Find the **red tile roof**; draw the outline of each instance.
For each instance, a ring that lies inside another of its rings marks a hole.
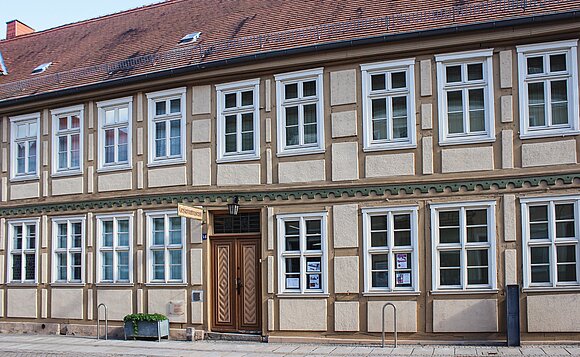
[[[0,101],[131,76],[201,63],[207,63],[246,55],[367,37],[393,34],[536,15],[549,14],[580,9],[580,0],[377,0],[373,1],[361,0],[170,0],[165,2],[1,41],[0,52],[5,59],[9,75],[0,77]],[[178,41],[185,35],[197,31],[203,32],[200,39],[194,44],[178,45]],[[38,75],[30,75],[33,68],[46,62],[54,62],[47,71]]]

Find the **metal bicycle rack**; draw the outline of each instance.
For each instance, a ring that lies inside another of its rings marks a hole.
[[[396,308],[394,304],[389,302],[383,305],[382,310],[382,343],[381,345],[383,349],[385,346],[385,310],[387,306],[392,306],[393,308],[394,320],[394,346],[396,349],[398,344],[397,341],[397,317]]]
[[[99,316],[100,308],[103,307],[104,308],[105,326],[105,340],[108,340],[108,319],[107,306],[103,303],[102,303],[98,305],[97,310],[97,340],[101,339],[100,338],[100,314]]]

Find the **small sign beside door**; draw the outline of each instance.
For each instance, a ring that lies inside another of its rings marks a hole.
[[[182,204],[178,204],[178,215],[180,216],[189,218],[197,220],[203,221],[203,212],[204,212],[202,207],[194,206],[189,206]]]

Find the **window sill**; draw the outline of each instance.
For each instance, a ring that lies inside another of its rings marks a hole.
[[[161,282],[157,282],[153,283],[146,283],[145,286],[152,287],[164,287],[168,286],[179,287],[186,287],[190,286],[186,283],[177,283],[169,282],[165,283]]]
[[[36,287],[40,284],[36,282],[10,282],[5,285],[8,287]]]
[[[416,143],[407,142],[405,143],[396,143],[376,144],[372,144],[368,145],[363,148],[363,152],[367,152],[384,151],[394,150],[413,149],[417,147]]]
[[[182,158],[178,158],[180,159],[174,159],[162,160],[150,162],[147,165],[148,168],[152,168],[165,166],[178,165],[182,165],[186,164],[186,160]]]
[[[537,293],[558,292],[580,292],[580,286],[558,287],[553,287],[549,286],[551,287],[534,287],[522,288],[522,292],[529,293]]]
[[[561,137],[578,135],[580,134],[580,130],[564,129],[554,130],[547,129],[541,130],[529,131],[525,133],[520,133],[520,139],[536,139],[550,137]]]
[[[11,183],[20,183],[30,181],[37,181],[41,178],[37,175],[33,175],[35,176],[29,175],[31,176],[20,176],[12,177],[10,180]]]
[[[314,148],[307,148],[287,149],[277,153],[276,156],[279,157],[288,157],[302,155],[307,155],[325,153],[325,149],[323,148],[316,147]]]
[[[83,287],[87,284],[83,283],[74,283],[58,282],[54,282],[50,284],[53,287]]]
[[[96,172],[99,173],[104,173],[120,171],[129,171],[133,169],[132,165],[124,165],[122,166],[112,166],[102,167],[98,168]]]
[[[397,291],[383,292],[373,291],[371,292],[364,292],[363,291],[362,296],[367,297],[372,297],[391,296],[420,296],[422,292],[418,291]]]
[[[52,173],[51,177],[55,178],[73,176],[79,176],[83,175],[83,172],[79,170],[74,170],[76,171],[72,171],[54,172]]]
[[[439,141],[439,146],[446,146],[463,145],[483,143],[492,143],[496,141],[495,137],[491,137],[487,135],[485,136],[467,136],[449,139],[450,138],[443,140]]]
[[[245,155],[236,155],[224,156],[216,160],[216,163],[220,164],[223,163],[228,163],[246,161],[256,161],[260,160],[260,156],[252,154],[253,155],[247,155],[243,154]]]
[[[460,295],[481,294],[498,294],[500,290],[496,289],[474,289],[472,290],[444,290],[430,291],[431,296],[432,295]]]
[[[327,298],[331,295],[327,293],[281,293],[276,295],[279,298]]]
[[[134,283],[96,283],[95,286],[98,287],[133,287],[134,285]]]

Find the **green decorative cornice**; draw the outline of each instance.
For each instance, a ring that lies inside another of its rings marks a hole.
[[[258,202],[295,199],[300,200],[306,197],[307,199],[337,197],[361,197],[390,195],[396,196],[401,193],[410,194],[417,192],[424,194],[431,192],[437,193],[450,192],[458,192],[462,189],[467,192],[476,190],[487,191],[494,189],[498,189],[530,187],[539,187],[543,182],[548,186],[555,186],[558,180],[565,184],[572,184],[576,178],[580,181],[580,173],[565,174],[544,176],[535,176],[497,179],[406,184],[374,185],[355,187],[335,187],[315,189],[303,189],[276,191],[239,192],[233,191],[214,193],[205,192],[156,194],[140,196],[132,196],[62,203],[32,204],[0,208],[0,216],[27,215],[36,215],[44,213],[50,213],[98,210],[103,209],[140,207],[152,205],[164,205],[185,202],[214,203],[220,200],[225,203],[229,197],[236,196],[246,202],[254,201]]]

